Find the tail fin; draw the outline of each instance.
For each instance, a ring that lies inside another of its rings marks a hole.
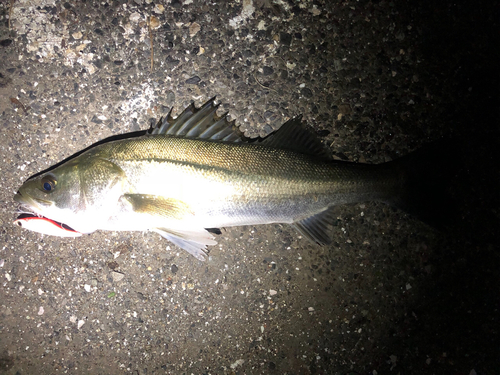
[[[500,134],[491,134],[472,139],[456,138],[436,142],[414,153],[393,162],[397,168],[403,171],[405,184],[401,198],[396,205],[438,229],[452,229],[487,238],[496,237],[500,231]]]

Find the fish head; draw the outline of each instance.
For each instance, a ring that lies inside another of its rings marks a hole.
[[[89,233],[99,229],[100,224],[112,215],[113,204],[117,202],[120,196],[123,177],[123,171],[113,163],[95,157],[91,158],[85,157],[78,157],[63,164],[47,172],[28,179],[19,189],[13,199],[22,205],[22,209],[66,225],[81,233]]]
[[[81,205],[81,191],[78,169],[78,164],[72,163],[68,163],[50,171],[31,178],[24,182],[14,197],[15,201],[22,204],[26,208],[39,215],[50,218],[54,220],[65,221],[60,219],[66,218]]]

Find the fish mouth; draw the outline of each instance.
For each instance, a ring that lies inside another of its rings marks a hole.
[[[20,204],[18,208],[17,214],[19,215],[14,222],[18,225],[22,227],[23,226],[22,222],[31,218],[45,219],[52,222],[62,228],[68,231],[73,232],[77,232],[72,228],[68,225],[49,218],[39,213],[37,209],[40,205],[37,203],[42,203],[42,206],[48,206],[52,205],[52,202],[44,200],[33,198],[27,195],[23,195],[19,190],[14,196],[14,200]]]
[[[19,190],[15,195],[13,200],[19,203],[20,203],[17,214],[26,215],[39,217],[43,216],[37,212],[37,206],[36,201],[27,195],[23,195]],[[23,217],[21,218],[26,218],[26,217],[27,216]]]
[[[22,204],[24,206],[31,208],[31,210],[36,212],[36,210],[40,207],[49,207],[53,205],[53,202],[51,201],[46,200],[38,198],[35,198],[28,195],[23,195],[21,191],[18,191],[15,195],[13,199],[17,202]]]

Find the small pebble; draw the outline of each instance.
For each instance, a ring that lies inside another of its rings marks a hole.
[[[159,14],[163,13],[165,9],[163,5],[159,4],[156,4],[154,9],[152,10],[156,13]]]
[[[155,29],[159,28],[160,24],[160,22],[158,18],[154,16],[151,16],[150,21],[150,25],[151,29]]]
[[[111,274],[113,281],[113,282],[117,282],[121,281],[124,277],[125,275],[121,273],[113,271]]]
[[[238,359],[238,360],[231,364],[231,369],[234,369],[244,364],[245,361],[242,359]]]
[[[130,21],[135,23],[139,22],[140,18],[141,20],[141,15],[139,13],[135,12],[131,14],[129,18]]]
[[[189,32],[191,37],[195,36],[200,30],[201,28],[199,24],[195,22],[193,22],[189,28]]]

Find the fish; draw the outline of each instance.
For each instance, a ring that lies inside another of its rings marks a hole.
[[[314,133],[304,127],[301,116],[292,118],[266,138],[248,139],[226,115],[218,116],[214,97],[197,109],[193,102],[176,119],[171,116],[172,111],[154,127],[138,135],[100,142],[24,182],[13,199],[39,218],[31,222],[26,219],[16,221],[24,228],[47,234],[73,236],[99,231],[153,231],[203,261],[208,253],[208,247],[217,244],[213,229],[237,226],[279,223],[292,225],[305,237],[320,245],[331,244],[330,228],[336,219],[335,206],[368,201],[381,201],[405,209],[409,201],[417,208],[422,200],[408,199],[407,185],[415,179],[408,172],[408,162],[394,161],[374,165],[334,160],[331,154]]]

